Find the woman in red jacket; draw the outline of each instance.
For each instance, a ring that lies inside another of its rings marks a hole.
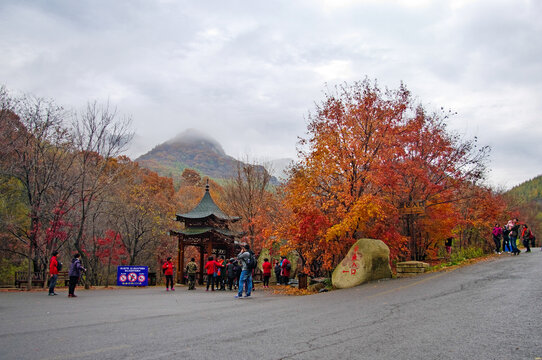
[[[54,250],[56,251],[53,251],[52,256],[50,262],[50,276],[51,274],[49,289],[49,296],[53,296],[58,294],[54,292],[54,291],[58,277],[59,272],[58,267],[59,264],[57,259],[58,251]]]
[[[206,290],[207,292],[209,289],[209,285],[211,285],[211,291],[214,291],[215,278],[217,274],[217,270],[220,265],[214,260],[213,256],[210,256],[205,266],[206,271],[207,275]]]
[[[269,280],[271,276],[271,274],[272,264],[270,263],[268,258],[265,258],[263,264],[262,262],[263,278],[263,287],[265,288],[269,288]]]
[[[174,291],[173,274],[173,269],[174,267],[170,257],[168,257],[166,261],[162,267],[164,269],[164,273],[166,278],[166,291],[169,291],[169,287],[171,287],[171,290]]]
[[[291,264],[289,260],[288,260],[286,256],[282,256],[281,267],[281,273],[282,281],[284,285],[288,285],[289,283],[290,272],[291,268]]]

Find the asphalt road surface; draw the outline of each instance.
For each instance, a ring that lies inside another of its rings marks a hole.
[[[65,289],[59,289],[60,296],[49,297],[45,292],[0,292],[0,359],[309,359],[542,359],[542,252],[539,248],[519,256],[502,255],[484,262],[450,271],[427,274],[415,277],[374,282],[351,289],[299,297],[274,295],[271,291],[256,291],[250,299],[234,299],[232,292],[205,292],[201,287],[191,292],[180,286],[175,292],[167,292],[161,287],[114,290],[76,290],[77,298],[68,298]]]

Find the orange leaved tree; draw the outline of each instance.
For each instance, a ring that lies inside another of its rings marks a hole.
[[[274,240],[287,240],[287,249],[296,249],[307,262],[308,270],[315,275],[333,269],[356,239],[366,237],[381,239],[389,246],[392,259],[407,258],[416,248],[409,245],[409,238],[418,241],[424,237],[436,241],[452,230],[457,209],[444,204],[455,203],[462,198],[461,187],[466,183],[474,185],[483,178],[488,148],[477,149],[475,141],[468,141],[447,131],[445,122],[450,114],[442,113],[428,114],[421,105],[415,103],[406,87],[402,85],[396,90],[382,90],[375,84],[366,79],[351,85],[345,84],[326,94],[325,98],[309,116],[308,136],[299,141],[299,162],[291,169],[289,182],[284,186],[282,202],[285,209],[274,228]],[[400,204],[415,200],[424,201],[427,207],[409,226],[410,231],[405,231],[404,216],[398,210]],[[446,230],[436,231],[422,225],[428,218],[441,224]]]

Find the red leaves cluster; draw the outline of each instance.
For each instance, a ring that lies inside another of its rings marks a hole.
[[[98,238],[96,241],[96,249],[95,254],[100,260],[104,264],[113,263],[111,264],[122,265],[127,263],[128,255],[127,250],[122,241],[121,234],[116,232],[112,230],[107,230],[104,237]]]

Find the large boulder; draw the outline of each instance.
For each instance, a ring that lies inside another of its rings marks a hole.
[[[368,281],[392,277],[391,268],[389,264],[389,248],[382,240],[368,239],[363,238],[357,241],[351,248],[345,257],[334,270],[332,276],[332,283],[335,288],[348,288],[356,286]]]

